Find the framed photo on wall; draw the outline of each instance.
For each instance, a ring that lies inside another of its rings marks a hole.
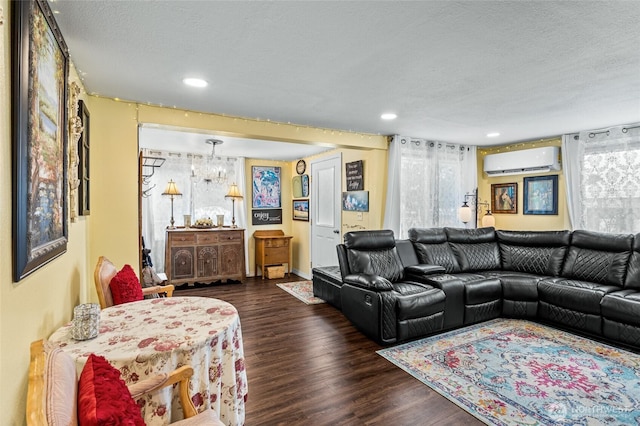
[[[309,202],[308,198],[303,200],[293,200],[293,220],[308,221],[309,219]]]
[[[352,211],[369,212],[369,191],[351,191],[349,192],[342,192],[342,207],[343,211]]]
[[[523,210],[525,215],[558,215],[558,175],[551,175],[549,176],[524,177],[524,195]]]
[[[516,214],[517,212],[517,183],[507,183],[503,184],[491,184],[491,209],[493,213]]]
[[[14,13],[12,27],[13,31],[12,72],[13,83],[12,102],[14,111],[13,120],[13,245],[13,280],[18,281],[52,260],[66,252],[68,239],[68,218],[67,112],[68,49],[48,4],[45,0],[13,2]]]

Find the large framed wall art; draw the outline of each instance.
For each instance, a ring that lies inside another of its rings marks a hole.
[[[52,260],[66,252],[68,237],[67,216],[68,212],[67,157],[67,98],[68,52],[65,42],[46,1],[42,0],[13,2],[12,76],[13,80],[12,98],[13,110],[12,132],[13,142],[13,279],[18,281]]]
[[[558,215],[558,175],[550,175],[548,176],[524,177],[524,201],[523,209],[525,215]]]
[[[282,224],[281,183],[281,168],[268,166],[252,166],[252,225]]]

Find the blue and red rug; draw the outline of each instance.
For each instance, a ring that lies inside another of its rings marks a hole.
[[[535,323],[519,320],[497,319],[491,321],[378,351],[380,355],[407,372],[484,422],[498,425],[640,425],[640,355]]]

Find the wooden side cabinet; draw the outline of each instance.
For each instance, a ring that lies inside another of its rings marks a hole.
[[[246,277],[244,241],[244,230],[227,228],[217,229],[201,229],[186,228],[182,229],[167,229],[166,234],[165,261],[165,272],[169,283],[175,285],[199,283],[208,283],[223,280],[234,280],[243,281]]]
[[[292,255],[290,242],[293,237],[284,235],[283,231],[279,230],[267,230],[263,231],[255,231],[253,235],[255,242],[255,275],[258,276],[258,265],[261,269],[262,279],[265,279],[265,266],[278,265],[286,263],[288,267],[288,274],[290,277],[292,265]]]

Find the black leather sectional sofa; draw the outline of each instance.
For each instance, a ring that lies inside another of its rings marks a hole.
[[[400,342],[499,317],[521,318],[540,321],[634,348],[640,349],[640,235],[619,235],[580,231],[498,231],[493,228],[468,229],[435,228],[431,229],[410,229],[408,240],[396,240],[390,230],[350,232],[344,235],[344,243],[337,246],[340,269],[320,268],[314,270],[314,294],[341,309],[346,317],[367,336],[382,344]]]

